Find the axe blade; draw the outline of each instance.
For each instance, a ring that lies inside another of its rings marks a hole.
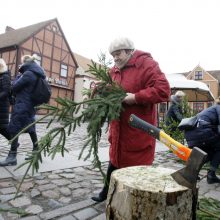
[[[194,147],[186,163],[186,166],[183,168],[171,174],[171,175],[175,181],[179,184],[187,187],[193,189],[195,189],[197,181],[198,175],[201,169],[205,162],[207,157],[207,153],[206,153],[199,148],[198,147]]]

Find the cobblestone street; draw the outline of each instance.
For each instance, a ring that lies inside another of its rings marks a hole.
[[[6,178],[0,178],[0,208],[5,210],[13,208],[21,208],[30,214],[26,217],[22,217],[20,214],[11,212],[0,212],[0,220],[12,220],[16,219],[31,220],[57,219],[62,220],[84,220],[88,219],[93,220],[105,220],[105,202],[99,203],[99,204],[90,199],[92,195],[98,193],[101,189],[103,185],[103,180],[99,171],[93,168],[90,161],[90,163],[63,169],[54,169],[50,171],[40,172],[33,176],[29,175],[23,184],[17,198],[13,199],[15,195],[17,186],[23,175],[12,175]],[[154,166],[161,166],[169,168],[178,169],[183,167],[183,163],[178,163],[175,156],[167,151],[156,151]],[[74,132],[67,140],[66,146],[70,152],[79,152],[86,138],[86,127],[84,124]],[[205,178],[198,183],[200,187],[199,192],[199,197],[209,197],[220,200],[220,185],[216,184],[208,185]],[[32,149],[31,143],[28,135],[22,134],[20,139],[21,147],[19,147],[19,155],[21,156]],[[8,152],[8,142],[1,137],[1,141],[0,154],[2,160]],[[46,124],[41,123],[36,125],[39,136],[42,136],[45,132]],[[103,137],[101,141],[100,148],[108,150],[107,136],[103,133]],[[103,169],[106,170],[108,159],[103,162]],[[200,174],[203,176],[207,173],[203,169]],[[12,167],[6,170],[13,174]],[[0,167],[1,174],[5,168]],[[157,148],[159,147],[159,143],[157,141]],[[56,167],[60,167],[58,163]],[[52,125],[57,127],[57,124]]]
[[[81,149],[86,139],[86,124],[82,124],[79,128],[78,126],[75,131],[70,134],[71,135],[67,137],[67,139],[65,147],[70,151],[77,150]],[[27,152],[32,150],[32,145],[31,140],[29,134],[25,133],[19,137],[19,139],[20,145],[18,150],[18,154],[23,154]],[[57,123],[52,123],[50,127],[46,129],[47,123],[38,123],[36,126],[38,137],[38,139],[44,135],[46,131],[48,131],[53,128],[59,126],[59,124]],[[0,136],[0,144],[1,142],[0,149],[0,157],[2,157],[7,156],[9,148],[8,141],[2,136]],[[99,144],[100,147],[106,147],[108,146],[107,137],[107,133],[105,132],[105,128],[103,128],[102,137],[102,139]]]

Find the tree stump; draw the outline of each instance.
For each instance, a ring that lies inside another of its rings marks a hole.
[[[192,190],[186,187],[182,186],[175,182],[170,174],[176,171],[174,170],[160,167],[142,166],[135,166],[117,170],[112,173],[107,201],[106,212],[106,216],[107,220],[188,220],[192,219],[193,214],[192,212],[193,194]]]

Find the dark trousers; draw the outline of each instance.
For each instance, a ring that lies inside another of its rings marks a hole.
[[[7,140],[10,140],[11,138],[11,136],[7,128],[0,128],[0,134],[4,136]]]
[[[33,146],[33,150],[36,150],[38,147],[37,141],[38,143],[38,141],[36,132],[30,132],[29,135],[30,135]],[[18,142],[18,137],[12,142],[11,147],[11,151],[15,151],[16,152],[19,145]],[[12,138],[13,137],[17,134],[12,134]]]
[[[220,163],[220,140],[218,140],[212,143],[207,146],[208,145],[204,146],[197,146],[208,154],[207,162],[210,161],[211,169],[216,170],[217,170]]]
[[[104,188],[108,190],[110,181],[111,175],[114,170],[119,169],[115,167],[111,164],[111,163],[110,161],[107,169],[107,171],[106,178],[104,186]]]

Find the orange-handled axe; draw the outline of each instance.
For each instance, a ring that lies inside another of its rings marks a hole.
[[[145,121],[132,114],[130,117],[129,123],[132,127],[139,128],[163,143],[175,154],[180,158],[185,161],[186,161],[186,166],[170,175],[175,179],[175,181],[181,185],[188,187],[192,189],[195,189],[198,176],[200,170],[204,164],[207,156],[207,154],[199,148],[195,147],[191,149],[178,142],[165,133],[164,131]]]

